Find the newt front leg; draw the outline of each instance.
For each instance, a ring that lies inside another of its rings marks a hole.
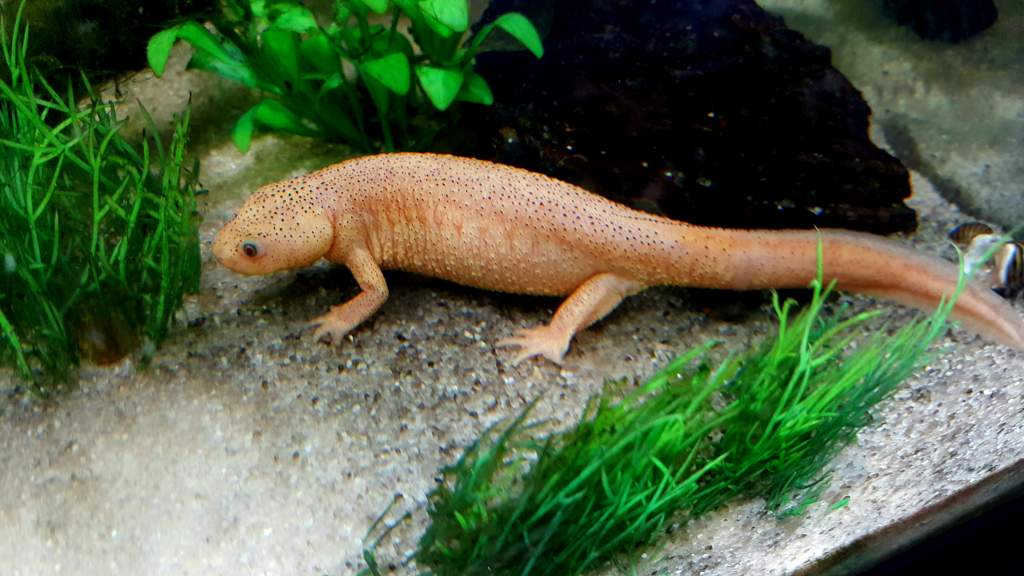
[[[327,313],[313,320],[310,324],[317,327],[313,336],[318,340],[328,338],[335,343],[339,343],[344,336],[378,310],[388,298],[389,292],[385,279],[379,266],[368,251],[362,248],[356,248],[343,262],[348,268],[361,288],[361,293],[348,301],[334,307]]]

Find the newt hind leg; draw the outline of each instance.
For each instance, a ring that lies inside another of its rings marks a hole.
[[[646,286],[636,281],[611,273],[601,273],[587,279],[569,295],[556,311],[550,323],[544,326],[521,329],[513,336],[501,340],[496,344],[501,347],[511,346],[520,347],[512,363],[517,364],[523,360],[535,356],[542,356],[560,365],[572,339],[577,332],[586,328],[610,313],[624,298],[642,290]]]

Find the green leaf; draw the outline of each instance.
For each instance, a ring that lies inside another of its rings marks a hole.
[[[162,76],[171,50],[177,38],[179,27],[176,26],[157,33],[149,40],[147,47],[147,61],[157,77]]]
[[[410,85],[410,68],[408,60],[404,53],[397,52],[372,60],[366,61],[360,65],[360,72],[378,81],[386,88],[399,95],[404,95],[408,93]]]
[[[255,117],[258,104],[241,116],[234,126],[232,133],[232,138],[237,148],[244,153],[248,152],[255,127]]]
[[[492,105],[494,101],[493,94],[486,80],[480,75],[474,72],[470,72],[466,77],[457,96],[457,100],[488,105]]]
[[[171,48],[176,40],[180,39],[190,43],[198,51],[207,52],[211,57],[225,62],[236,61],[222,45],[219,39],[203,26],[195,22],[190,21],[157,33],[151,38],[147,46],[147,57],[148,63],[158,77],[163,74]]]
[[[304,123],[300,117],[276,100],[265,100],[256,106],[256,122],[258,126],[305,136],[312,136],[316,133]]]
[[[459,62],[466,63],[473,59],[487,38],[498,26],[518,40],[538,58],[543,57],[543,47],[540,39],[535,29],[526,17],[514,12],[505,14],[484,27],[474,36],[468,48],[463,51]]]
[[[279,89],[263,81],[256,75],[247,62],[235,60],[223,61],[203,51],[196,51],[190,61],[187,67],[215,73],[226,79],[237,82],[250,87],[278,94]]]
[[[270,10],[270,20],[273,26],[280,29],[298,33],[306,33],[312,30],[316,30],[318,25],[314,16],[308,9],[303,6],[294,4],[274,4]]]
[[[367,52],[365,41],[368,39],[372,41],[386,35],[381,34],[385,27],[379,25],[369,25],[365,31],[358,26],[342,27],[338,33],[338,41],[348,50],[352,52],[361,53]],[[368,52],[372,54],[375,50],[369,50]]]
[[[524,15],[514,12],[510,12],[498,17],[493,23],[496,27],[500,28],[515,38],[529,50],[539,59],[543,56],[543,48],[541,40],[535,28],[529,20]]]
[[[374,12],[380,14],[384,13],[388,7],[388,0],[357,0],[362,4]]]
[[[419,10],[417,4],[417,0],[394,0],[394,4],[407,15],[411,17],[419,16]]]
[[[352,26],[347,27],[342,27],[338,29],[337,34],[334,39],[344,49],[351,52],[358,50],[360,46],[360,41],[362,34],[358,27]]]
[[[341,87],[345,85],[345,80],[341,73],[335,73],[328,77],[320,88],[317,98],[321,98],[330,91]]]
[[[444,38],[450,37],[454,33],[461,33],[466,31],[468,27],[468,4],[466,0],[419,0],[418,5],[419,9],[427,23],[432,29]]]
[[[341,98],[324,101],[318,101],[316,107],[319,119],[322,124],[318,136],[328,138],[334,138],[340,135],[341,139],[354,146],[364,149],[368,148],[367,137],[363,130],[354,124],[349,111],[344,105]],[[356,113],[362,113],[361,109]]]
[[[337,72],[339,68],[339,59],[338,55],[334,50],[329,39],[324,34],[315,34],[302,42],[299,49],[300,53],[305,60],[311,64],[313,68],[319,72],[326,74],[331,74]]]
[[[233,59],[217,37],[206,28],[199,23],[190,21],[182,24],[178,34],[178,38],[186,41],[193,45],[196,49],[205,51],[209,53],[213,56],[223,60],[229,60]]]
[[[459,70],[423,65],[416,65],[416,72],[420,85],[434,106],[439,110],[446,110],[451,104],[459,92],[463,81],[463,73]]]
[[[266,0],[249,0],[249,4],[254,16],[258,18],[267,18]]]
[[[294,33],[283,29],[268,28],[262,35],[262,45],[261,54],[264,59],[273,69],[277,73],[287,80],[293,83],[293,88],[299,77],[298,36]]]
[[[277,100],[263,100],[249,110],[237,121],[232,133],[232,139],[241,152],[248,152],[253,134],[257,128],[264,128],[306,136],[315,136],[316,132],[307,126],[300,117],[287,108]]]
[[[398,33],[394,34],[385,33],[375,33],[372,38],[370,50],[370,55],[386,54],[392,52],[399,52],[403,53],[410,59],[415,58],[415,51],[411,43],[406,35]]]

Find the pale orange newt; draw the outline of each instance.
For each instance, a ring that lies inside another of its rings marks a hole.
[[[515,361],[538,355],[560,363],[574,335],[607,315],[626,297],[654,285],[670,285],[740,290],[804,287],[816,276],[818,242],[822,242],[824,278],[837,280],[839,288],[881,297],[928,311],[957,285],[957,269],[952,263],[913,252],[895,242],[867,234],[833,230],[812,231],[719,229],[692,225],[630,209],[562,181],[517,168],[472,159],[432,154],[403,153],[368,156],[345,161],[308,175],[260,188],[218,234],[212,251],[226,267],[244,274],[262,274],[309,265],[322,258],[349,267],[362,292],[314,321],[316,338],[329,337],[336,342],[375,312],[389,296],[382,269],[399,269],[494,291],[541,295],[568,295],[547,326],[523,329],[498,343],[519,347]],[[953,316],[988,339],[1024,350],[1024,323],[1012,307],[981,285],[970,285],[958,299]]]

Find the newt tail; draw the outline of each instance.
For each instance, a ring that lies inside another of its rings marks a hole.
[[[822,244],[824,280],[836,280],[840,289],[872,295],[930,311],[956,290],[958,271],[953,264],[914,252],[892,241],[866,234],[841,231],[729,230],[696,226],[633,210],[561,181],[521,169],[472,159],[430,154],[400,153],[355,158],[301,177],[260,188],[218,234],[212,251],[225,266],[244,274],[262,274],[311,264],[321,258],[349,267],[362,292],[314,321],[316,337],[338,341],[386,302],[388,289],[382,269],[400,269],[490,290],[527,294],[567,296],[548,325],[522,330],[498,344],[519,347],[515,361],[539,355],[560,363],[574,335],[610,313],[624,298],[653,285],[672,285],[740,290],[803,287],[816,277],[818,240]],[[1024,350],[1024,323],[1011,306],[980,285],[969,284],[957,301],[952,316],[990,340]]]
[[[952,298],[958,282],[958,268],[947,261],[913,251],[893,241],[869,234],[839,230],[806,231],[802,230],[761,231],[702,228],[692,227],[685,235],[707,238],[710,245],[729,248],[716,261],[713,273],[692,286],[740,290],[806,287],[817,275],[817,247],[821,243],[823,278],[826,283],[835,280],[838,289],[877,297],[926,311],[933,310],[943,298]],[[967,281],[952,310],[952,317],[969,329],[992,341],[1024,351],[1024,324],[1012,306],[985,286]],[[684,263],[671,285],[692,277],[692,272]]]

